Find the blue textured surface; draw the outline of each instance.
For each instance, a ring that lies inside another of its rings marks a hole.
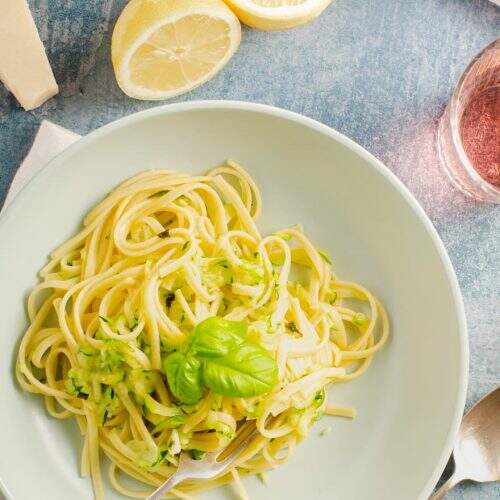
[[[500,9],[485,0],[336,0],[320,18],[307,26],[280,33],[266,33],[245,29],[240,49],[223,71],[204,86],[173,101],[200,99],[234,99],[261,102],[293,110],[328,124],[352,138],[381,159],[413,192],[431,218],[443,240],[456,270],[464,296],[470,336],[471,362],[467,407],[500,383],[500,207],[472,202],[454,190],[440,172],[433,146],[436,122],[459,76],[473,55],[500,34]],[[0,85],[0,205],[4,198],[13,175],[28,149],[41,119],[47,119],[83,134],[117,118],[156,104],[131,100],[122,94],[115,83],[109,57],[111,28],[125,1],[118,0],[29,0],[61,90],[60,94],[35,111],[27,112],[20,109],[13,98]],[[462,484],[450,495],[449,499],[500,499],[500,484],[485,485]]]

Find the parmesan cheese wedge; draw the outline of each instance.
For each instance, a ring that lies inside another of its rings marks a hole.
[[[1,0],[0,13],[0,79],[11,93],[12,92],[24,109],[29,110],[38,107],[51,97],[58,93],[58,86],[55,79],[26,0]]]

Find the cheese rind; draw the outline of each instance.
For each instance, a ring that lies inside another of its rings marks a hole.
[[[12,92],[24,109],[29,110],[38,107],[48,99],[58,93],[58,86],[55,79],[26,0],[0,0],[0,78],[8,90]]]

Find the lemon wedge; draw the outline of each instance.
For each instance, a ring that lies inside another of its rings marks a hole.
[[[290,28],[307,23],[319,15],[331,2],[331,0],[225,0],[226,4],[233,10],[241,21],[247,25],[261,30],[270,31],[281,30]]]
[[[186,92],[202,84],[214,76],[228,61],[239,46],[241,35],[241,27],[237,18],[222,0],[131,0],[126,6],[117,20],[112,37],[112,61],[118,85],[130,97],[147,100],[156,100],[167,99]]]

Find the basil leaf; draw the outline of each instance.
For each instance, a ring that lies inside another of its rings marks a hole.
[[[227,356],[203,359],[203,382],[214,392],[225,396],[236,397],[253,397],[268,392],[278,381],[278,367],[272,356],[263,348],[254,344],[244,343],[229,352]]]
[[[167,357],[164,362],[164,370],[167,376],[169,386],[172,393],[177,399],[186,404],[194,404],[200,400],[203,394],[200,369],[201,365],[199,360],[193,356],[187,356],[180,352],[174,352]]]
[[[205,320],[198,324],[195,329],[190,340],[189,353],[205,357],[215,357],[224,356],[244,342],[247,330],[247,324],[244,322],[225,320],[219,317],[213,317]]]
[[[205,320],[196,326],[188,341],[179,352],[171,353],[164,362],[164,368],[171,392],[177,399],[186,404],[195,404],[202,396],[204,384],[216,394],[234,397],[252,397],[269,391],[278,381],[278,367],[270,353],[258,345],[246,342],[247,324],[243,322],[225,320],[219,317],[213,317]]]

